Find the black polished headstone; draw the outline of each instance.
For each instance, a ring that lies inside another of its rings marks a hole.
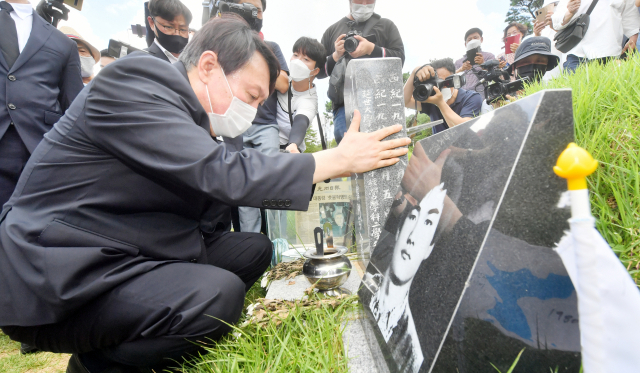
[[[370,326],[369,342],[380,347],[378,362],[393,372],[441,372],[462,373],[495,372],[493,365],[506,372],[523,348],[517,371],[528,372],[577,372],[580,367],[580,342],[576,293],[561,260],[553,248],[568,227],[569,210],[557,207],[567,183],[553,174],[553,167],[559,155],[574,138],[571,90],[548,90],[528,97],[421,141],[415,148],[401,185],[405,203],[391,210],[373,253],[359,294]]]
[[[344,94],[345,100],[345,113],[348,129],[355,110],[359,110],[361,115],[360,132],[374,132],[380,129],[397,124],[403,124],[403,131],[388,137],[386,140],[406,137],[402,69],[402,61],[398,58],[381,58],[377,59],[359,59],[350,61],[346,71]],[[359,257],[366,267],[370,256],[370,248],[375,246],[382,231],[382,226],[390,208],[407,164],[407,157],[403,156],[398,164],[386,168],[352,176],[352,187],[354,198],[355,228],[357,246]]]

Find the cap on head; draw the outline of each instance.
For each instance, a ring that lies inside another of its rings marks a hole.
[[[77,43],[86,46],[89,50],[91,55],[97,63],[100,61],[101,55],[100,51],[82,37],[77,31],[70,27],[66,26],[62,26],[59,30],[68,37],[73,40]]]
[[[524,39],[516,51],[515,56],[514,63],[509,66],[509,72],[512,73],[514,66],[516,66],[518,61],[520,61],[532,55],[543,55],[548,57],[547,71],[551,70],[557,66],[559,62],[559,57],[552,53],[551,52],[551,40],[546,37],[530,37]]]

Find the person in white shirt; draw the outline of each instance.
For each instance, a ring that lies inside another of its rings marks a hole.
[[[561,74],[562,67],[566,60],[566,55],[557,49],[553,41],[557,32],[553,28],[553,24],[552,17],[554,13],[553,11],[548,11],[545,20],[538,22],[537,19],[534,25],[534,36],[539,37],[545,37],[552,41],[551,44],[551,53],[557,56],[561,62],[552,70],[546,72],[543,78],[543,81],[548,81],[557,77]],[[545,0],[545,1],[542,7],[548,6],[552,4],[558,5],[559,1],[553,0]]]
[[[304,139],[309,125],[318,112],[318,99],[315,86],[313,82],[320,71],[320,67],[324,65],[325,58],[325,48],[321,43],[314,39],[306,37],[300,37],[293,46],[293,55],[290,61],[290,89],[285,93],[278,92],[277,122],[279,127],[280,147],[287,150],[291,153],[303,153],[306,149]]]
[[[555,12],[551,18],[553,22],[553,28],[557,31],[564,29],[581,15],[586,13],[593,1],[598,1],[590,17],[590,25],[582,41],[575,47],[567,53],[567,59],[564,66],[568,71],[574,71],[580,65],[590,61],[596,61],[605,62],[613,58],[617,58],[629,49],[634,49],[637,41],[640,27],[640,16],[633,0],[560,0]],[[629,41],[623,48],[622,43],[624,35],[629,36]]]

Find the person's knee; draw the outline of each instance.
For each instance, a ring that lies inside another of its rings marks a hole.
[[[192,335],[208,335],[216,338],[220,337],[230,331],[232,325],[239,321],[244,305],[245,289],[245,283],[237,276],[230,273],[216,288],[218,289],[210,294],[210,300],[206,305],[202,311],[198,321],[188,333]],[[212,285],[211,283],[203,282],[203,286]]]

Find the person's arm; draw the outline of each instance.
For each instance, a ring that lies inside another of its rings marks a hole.
[[[275,87],[277,91],[283,94],[287,92],[289,87],[288,70],[287,62],[278,44],[274,42],[269,42],[272,49],[280,64],[281,70],[279,75],[276,81]]]
[[[377,58],[396,57],[402,59],[402,64],[404,67],[405,57],[405,53],[404,44],[398,29],[394,23],[390,22],[389,28],[383,32],[386,38],[384,45],[375,45],[369,56],[372,58]]]
[[[629,39],[623,50],[623,54],[628,50],[635,49],[638,37],[638,33],[640,28],[640,14],[638,11],[638,6],[633,3],[632,4],[632,0],[625,0],[626,4],[622,13],[622,24],[624,33]],[[636,0],[636,4],[639,0]]]
[[[579,7],[580,9],[581,0],[561,0],[557,6],[554,14],[552,17],[553,24],[553,28],[558,31],[563,29],[571,22],[578,12]]]
[[[63,113],[67,110],[78,94],[84,87],[81,75],[80,60],[76,45],[72,42],[74,45],[68,50],[68,57],[64,67],[58,84],[59,90],[58,103],[59,101]]]
[[[640,7],[640,0],[635,0],[635,5],[636,7]]]
[[[473,118],[464,118],[460,116],[452,110],[450,106],[446,103],[440,91],[437,87],[434,87],[435,95],[429,98],[426,102],[436,105],[440,111],[444,120],[450,128],[458,125],[467,121],[471,120]]]
[[[286,149],[293,153],[296,153],[303,143],[310,123],[310,119],[305,115],[297,114],[294,119],[289,136],[289,145]],[[296,147],[296,149],[290,148],[289,147]]]

